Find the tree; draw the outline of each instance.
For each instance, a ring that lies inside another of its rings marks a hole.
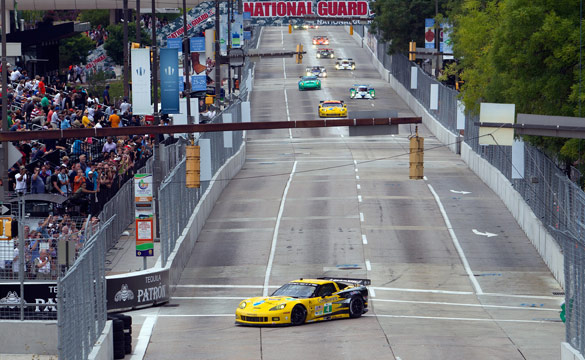
[[[370,3],[376,15],[373,22],[371,29],[381,35],[382,39],[389,43],[389,54],[397,52],[405,53],[409,50],[408,43],[414,40],[419,46],[424,43],[425,18],[435,18],[435,2],[427,0],[378,0]],[[443,5],[447,3],[447,0],[439,0],[439,10],[443,10]]]
[[[109,10],[105,9],[103,10],[85,10],[80,13],[78,19],[82,22],[88,22],[94,27],[100,26],[104,28],[108,26],[110,21],[109,14]]]
[[[107,53],[113,60],[117,65],[123,65],[123,54],[124,50],[123,37],[123,24],[118,24],[116,25],[110,25],[107,29],[109,33],[108,38],[105,43],[104,47]],[[135,36],[135,23],[128,23],[128,42],[135,42],[136,37]],[[142,44],[146,45],[150,45],[150,37],[148,33],[141,29],[142,33],[141,40],[142,38]]]
[[[81,64],[85,63],[88,55],[91,50],[95,48],[95,42],[83,34],[77,34],[71,37],[61,40],[59,47],[59,56],[60,68],[66,68],[70,65],[75,64]]]

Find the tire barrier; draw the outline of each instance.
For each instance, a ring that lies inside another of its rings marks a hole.
[[[113,320],[113,359],[124,359],[126,354],[127,355],[132,353],[132,317],[122,314],[112,314],[108,316],[108,320]]]

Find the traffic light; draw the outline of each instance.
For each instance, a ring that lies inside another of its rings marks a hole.
[[[410,43],[409,41],[409,60],[411,61],[415,61],[416,59],[416,42],[411,41]]]
[[[302,44],[298,44],[296,48],[296,52],[295,59],[297,64],[302,64],[302,60],[303,56],[302,51],[303,53],[303,46]]]
[[[353,35],[353,25],[350,25],[349,34],[349,35]]]
[[[200,188],[200,146],[188,145],[190,146],[186,146],[186,188]]]
[[[410,138],[410,164],[409,179],[423,179],[424,165],[424,138],[418,136],[418,129],[416,129],[416,135]]]
[[[131,49],[139,49],[140,47],[140,43],[132,42],[131,45]]]
[[[8,217],[1,217],[0,220],[0,240],[11,240],[12,238],[12,218]]]

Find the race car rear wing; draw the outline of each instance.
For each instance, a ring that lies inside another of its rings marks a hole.
[[[324,280],[328,280],[336,282],[341,282],[354,284],[358,285],[365,286],[371,285],[371,280],[369,279],[364,279],[348,278],[328,277],[321,277],[317,279]]]

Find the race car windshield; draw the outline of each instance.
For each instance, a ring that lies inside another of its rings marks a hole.
[[[290,283],[284,285],[280,288],[275,291],[271,296],[286,296],[298,298],[308,298],[312,296],[316,288],[316,284],[296,283]]]
[[[358,91],[363,92],[367,91],[367,87],[361,86],[359,88],[358,86]]]
[[[318,79],[314,76],[306,76],[301,79],[304,81],[311,81],[316,80]]]
[[[328,107],[342,107],[342,104],[340,103],[329,103],[325,102],[327,103],[323,103],[323,106]]]

